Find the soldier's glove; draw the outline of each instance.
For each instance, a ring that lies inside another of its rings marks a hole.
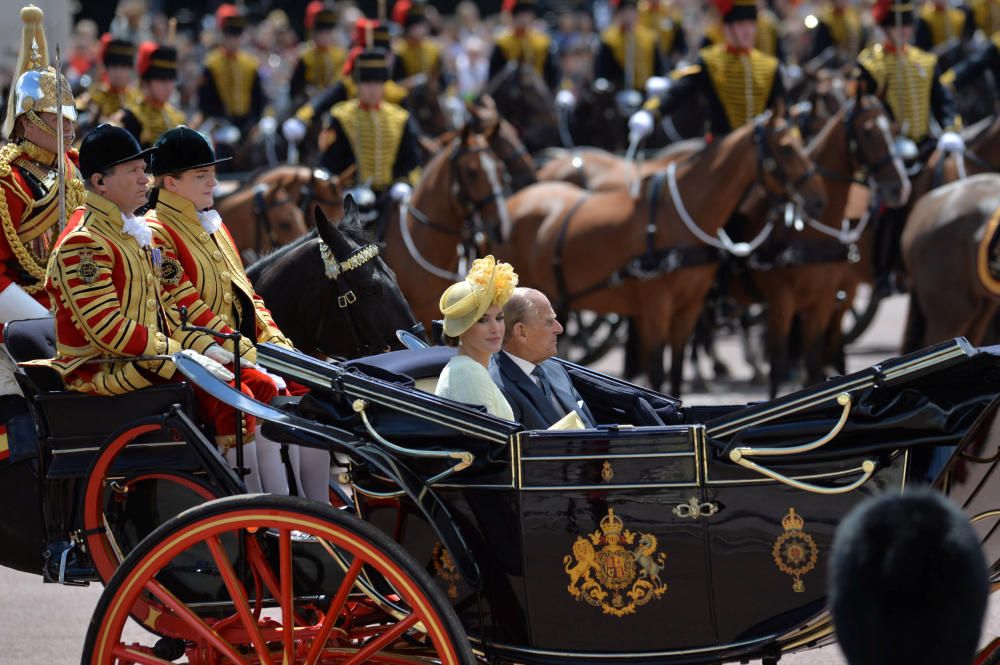
[[[937,149],[942,152],[947,152],[964,153],[965,149],[965,142],[961,135],[955,132],[948,131],[943,133],[938,139]]]
[[[307,132],[307,128],[304,122],[298,118],[294,117],[290,117],[283,122],[281,127],[284,138],[290,143],[298,143],[304,138]]]
[[[643,139],[653,132],[654,124],[654,119],[651,113],[646,110],[640,110],[633,114],[628,121],[628,125],[630,132],[629,138],[630,144]]]
[[[412,188],[408,183],[398,182],[391,186],[389,193],[391,200],[397,203],[406,200],[408,200],[412,192]]]
[[[215,377],[227,383],[233,379],[234,375],[228,369],[218,362],[204,355],[198,353],[191,349],[183,349],[180,353],[194,361],[205,369]]]
[[[213,344],[204,351],[205,356],[225,366],[231,366],[235,361],[235,354],[218,344]],[[248,368],[253,367],[253,364],[242,356],[240,359],[241,367]]]
[[[660,96],[668,90],[671,84],[671,82],[669,78],[657,76],[652,76],[647,79],[645,86],[647,98]]]
[[[287,389],[287,383],[281,376],[268,372],[261,364],[254,367],[260,372],[272,380],[276,387],[279,391]]]
[[[563,89],[556,94],[555,101],[557,108],[572,109],[576,103],[576,96],[569,90]]]

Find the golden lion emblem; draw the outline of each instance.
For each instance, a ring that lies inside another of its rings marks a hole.
[[[658,542],[654,534],[636,533],[624,528],[622,520],[614,515],[613,509],[609,508],[608,513],[600,522],[600,529],[584,537],[578,536],[572,547],[573,556],[564,556],[564,572],[571,578],[567,590],[576,599],[601,608],[604,613],[619,617],[635,613],[636,608],[662,596],[668,585],[661,580],[666,554],[657,552]],[[627,549],[624,545],[637,544],[634,549]]]

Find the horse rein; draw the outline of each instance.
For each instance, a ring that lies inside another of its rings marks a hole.
[[[861,143],[858,139],[855,123],[862,109],[855,98],[848,102],[851,106],[849,113],[845,117],[844,122],[848,139],[848,152],[850,156],[862,169],[862,175],[848,175],[817,168],[817,172],[822,176],[837,181],[865,185],[869,184],[870,174],[876,173],[887,164],[891,163],[899,157],[891,139],[886,135],[887,154],[873,164],[868,164],[861,153],[860,148]]]
[[[797,189],[817,173],[817,169],[814,164],[795,180],[790,179],[782,165],[777,159],[767,140],[768,135],[767,126],[762,116],[755,119],[752,139],[757,155],[757,160],[761,167],[757,172],[757,181],[769,195],[775,195],[779,197],[787,196],[797,202],[801,202],[802,198]],[[777,183],[780,191],[775,191],[768,186],[767,181],[768,175]]]
[[[278,242],[274,232],[274,227],[269,214],[270,209],[282,207],[294,203],[290,198],[279,201],[268,201],[266,195],[272,191],[271,186],[260,183],[254,186],[253,199],[253,212],[258,223],[255,227],[255,246],[258,251],[262,250],[261,235],[262,230],[273,247],[278,246]]]

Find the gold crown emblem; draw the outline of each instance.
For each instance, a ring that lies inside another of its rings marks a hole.
[[[613,509],[609,508],[608,515],[602,518],[599,524],[601,529],[605,534],[607,536],[612,536],[616,537],[620,535],[624,527],[622,520],[614,515]]]
[[[790,507],[788,513],[783,517],[781,521],[783,528],[787,531],[797,530],[801,531],[804,526],[804,521],[795,511],[795,509]]]

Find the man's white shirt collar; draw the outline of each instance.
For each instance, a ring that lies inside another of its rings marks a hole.
[[[500,351],[506,355],[537,385],[539,380],[532,373],[536,366],[536,364],[514,355],[504,350]]]

